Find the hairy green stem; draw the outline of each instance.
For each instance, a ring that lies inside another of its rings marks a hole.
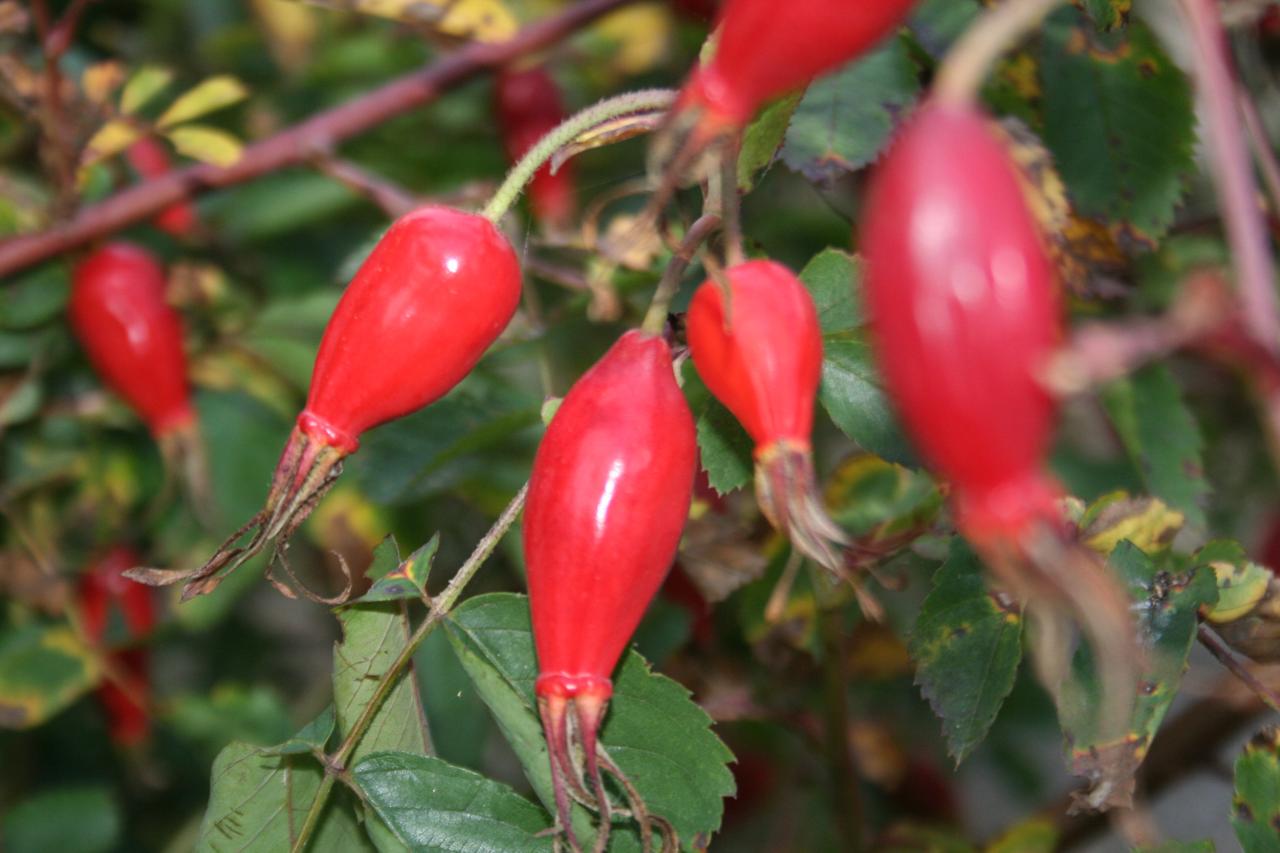
[[[669,109],[675,101],[676,92],[668,89],[650,89],[628,93],[605,99],[581,111],[567,119],[545,136],[521,158],[508,174],[480,215],[496,223],[510,208],[541,166],[552,158],[555,153],[584,133],[610,120],[635,113]]]
[[[385,699],[396,685],[400,676],[410,664],[415,651],[457,602],[466,586],[495,549],[521,512],[529,489],[527,482],[515,496],[440,594],[433,600],[430,613],[409,638],[400,653],[383,675],[374,693],[338,748],[326,763],[324,777],[291,849],[292,853],[302,853],[318,826],[329,795],[339,774],[346,771],[346,764]]]

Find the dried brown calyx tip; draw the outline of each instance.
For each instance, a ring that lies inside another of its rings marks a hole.
[[[817,488],[811,452],[808,446],[786,441],[776,441],[757,451],[755,473],[757,500],[762,512],[774,527],[788,536],[796,549],[829,570],[840,579],[851,584],[864,614],[869,619],[880,621],[884,615],[882,606],[864,587],[861,580],[850,568],[851,560],[847,558],[850,541],[846,534],[829,516]]]
[[[271,563],[279,562],[292,577],[284,555],[289,538],[305,520],[340,475],[346,452],[316,439],[295,428],[276,468],[264,509],[228,538],[205,564],[195,571],[134,568],[125,574],[132,579],[155,586],[168,585],[185,580],[182,601],[211,592],[230,574],[259,552],[271,545]],[[351,591],[352,579],[348,574],[347,588],[341,595],[326,599],[306,593],[309,598],[329,604],[341,603]],[[278,589],[282,585],[272,579]],[[248,535],[248,541],[238,545]]]
[[[581,853],[585,850],[572,826],[572,807],[575,803],[598,814],[598,829],[590,850],[594,853],[604,853],[608,846],[613,815],[630,817],[637,822],[644,853],[676,853],[679,849],[678,837],[668,822],[649,813],[639,792],[598,743],[598,732],[608,705],[608,697],[585,694],[571,697],[554,693],[538,696],[538,706],[548,747],[557,817],[557,830],[572,853]],[[627,809],[613,808],[602,781],[605,772],[612,776],[626,794]],[[661,845],[655,849],[655,827]]]
[[[197,519],[207,527],[212,525],[214,516],[213,500],[207,460],[197,421],[193,420],[156,437],[164,464],[165,483],[156,500],[151,512],[156,513],[163,511],[172,493],[172,486],[175,481],[180,485]]]

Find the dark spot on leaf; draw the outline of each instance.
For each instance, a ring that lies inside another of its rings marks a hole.
[[[1251,822],[1254,820],[1252,811],[1247,803],[1241,801],[1236,804],[1236,816],[1241,820]]]
[[[1149,696],[1154,694],[1158,688],[1158,683],[1151,681],[1145,680],[1140,683],[1140,692],[1144,695]]]
[[[949,639],[960,639],[966,636],[969,631],[968,627],[963,625],[954,627],[949,633]]]
[[[1159,69],[1157,63],[1151,59],[1145,59],[1138,64],[1138,72],[1144,79],[1149,79],[1157,75]]]

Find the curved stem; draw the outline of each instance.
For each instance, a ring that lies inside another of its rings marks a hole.
[[[1214,181],[1224,218],[1244,309],[1244,320],[1251,336],[1270,353],[1280,352],[1280,312],[1275,291],[1275,275],[1265,221],[1257,201],[1257,191],[1248,150],[1241,127],[1236,85],[1216,3],[1211,0],[1181,0],[1180,4],[1192,37],[1194,66],[1210,142],[1209,150]]]
[[[680,286],[681,279],[698,247],[721,225],[721,218],[714,214],[704,214],[690,226],[682,241],[665,270],[655,292],[642,324],[644,331],[655,335],[662,334],[670,304]]]
[[[607,121],[633,113],[668,109],[674,102],[677,92],[667,89],[651,89],[628,93],[603,100],[573,115],[551,131],[526,153],[509,173],[481,214],[495,223],[507,212],[540,167],[551,159],[556,152],[585,132]]]
[[[1064,0],[1009,0],[992,8],[967,29],[948,54],[940,67],[933,86],[934,96],[937,100],[953,103],[968,103],[974,100],[991,67],[1000,56],[1033,29]]]
[[[527,482],[515,496],[433,603],[428,616],[409,638],[397,657],[386,671],[370,699],[336,751],[326,765],[326,773],[291,848],[292,853],[302,853],[315,831],[338,773],[346,769],[345,765],[385,699],[398,683],[400,676],[409,665],[416,650],[459,599],[463,590],[494,550],[521,512],[529,489]]]

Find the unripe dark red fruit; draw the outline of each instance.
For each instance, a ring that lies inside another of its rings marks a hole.
[[[827,517],[816,491],[810,443],[814,403],[821,375],[822,343],[817,313],[809,292],[794,274],[778,263],[757,259],[726,269],[728,300],[720,283],[709,279],[695,293],[686,316],[688,342],[697,371],[712,393],[737,417],[755,442],[757,496],[763,512],[777,528],[787,532],[800,550],[837,572],[842,571],[839,545],[846,541],[842,531]]]
[[[611,692],[610,674],[672,563],[691,502],[696,455],[693,420],[674,376],[669,348],[661,338],[631,330],[571,388],[549,426],[534,461],[523,529],[533,627],[539,666],[536,688],[551,753],[562,826],[569,828],[565,784],[574,784],[565,715],[575,710],[589,777],[599,791],[594,739]]]
[[[90,253],[75,269],[69,307],[70,322],[98,375],[134,408],[158,438],[189,427],[194,423],[183,343],[183,329],[178,313],[165,301],[165,273],[159,264],[143,248],[117,241]]]
[[[143,137],[126,149],[126,158],[134,170],[143,178],[158,178],[171,170],[171,162],[165,147],[153,137]],[[188,201],[182,201],[165,208],[153,220],[153,224],[158,228],[176,237],[190,236],[196,229],[198,220],[194,205]]]
[[[891,33],[906,16],[915,0],[880,0],[850,3],[846,0],[791,0],[783,5],[773,0],[726,0],[718,18],[718,41],[711,62],[695,71],[682,92],[681,107],[696,107],[704,110],[703,127],[709,130],[744,126],[765,101],[805,85],[815,77],[857,57]]]
[[[83,628],[89,639],[100,644],[109,639],[107,635],[115,613],[124,631],[124,639],[130,643],[146,637],[154,628],[156,620],[153,594],[149,588],[125,577],[123,573],[139,564],[137,553],[125,546],[116,546],[95,562],[81,577],[77,596]],[[109,733],[114,742],[127,748],[145,741],[150,729],[150,716],[138,700],[146,701],[150,694],[149,655],[144,646],[107,650],[108,658],[116,674],[127,681],[128,691],[113,681],[105,681],[97,688],[97,697],[107,716]]]
[[[1057,485],[1042,470],[1055,422],[1055,401],[1036,377],[1063,336],[1055,271],[1025,194],[1026,190],[1002,140],[987,119],[972,107],[930,102],[905,126],[875,175],[862,242],[867,268],[865,286],[873,320],[875,349],[884,378],[905,425],[928,462],[953,483],[958,520],[970,539],[1015,538],[1036,520],[1056,518]]]
[[[230,538],[203,568],[187,575],[184,599],[212,590],[225,575],[274,540],[286,541],[340,474],[342,459],[357,450],[361,434],[372,427],[413,412],[439,399],[465,377],[513,316],[521,294],[521,271],[512,247],[488,219],[446,207],[426,206],[403,216],[390,227],[352,279],[328,323],[319,348],[307,401],[278,465],[263,511]],[[181,577],[153,575],[153,582],[171,582]],[[255,531],[246,545],[235,544],[250,531]]]
[[[495,77],[495,107],[507,156],[513,164],[567,117],[559,89],[550,73],[542,66],[519,71],[503,67]],[[564,229],[573,221],[575,210],[574,185],[570,165],[564,163],[553,173],[549,162],[537,170],[527,190],[535,217],[553,229]]]

